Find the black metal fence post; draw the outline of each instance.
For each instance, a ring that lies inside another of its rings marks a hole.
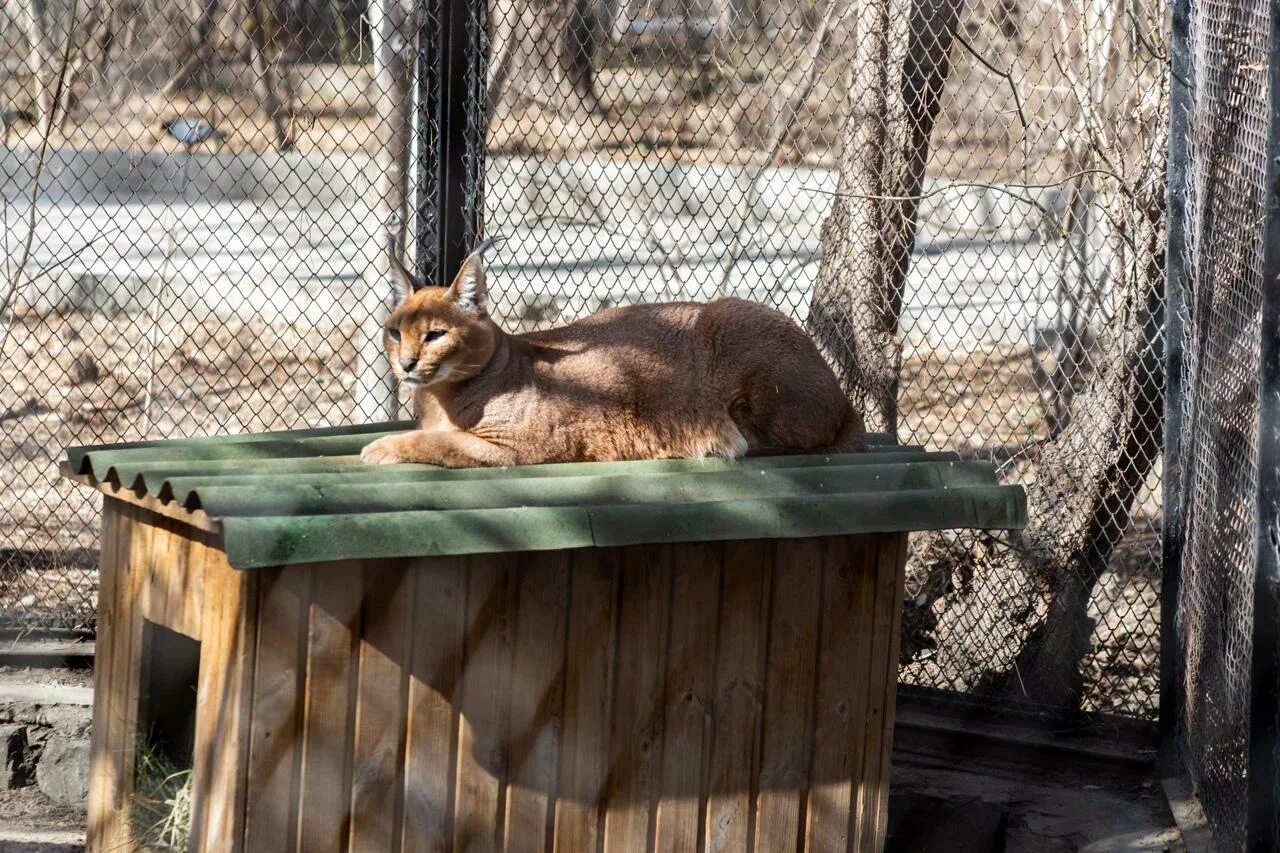
[[[1262,290],[1259,377],[1259,441],[1256,543],[1256,568],[1250,670],[1249,801],[1246,849],[1252,853],[1280,850],[1280,136],[1280,22],[1280,0],[1270,0],[1267,161],[1262,230]]]
[[[1177,772],[1178,685],[1180,681],[1178,628],[1177,619],[1183,546],[1182,505],[1184,494],[1182,451],[1183,408],[1185,396],[1183,362],[1183,321],[1185,314],[1186,266],[1185,202],[1188,154],[1189,99],[1191,94],[1188,27],[1191,0],[1173,0],[1171,17],[1170,120],[1167,168],[1167,241],[1165,299],[1165,359],[1166,363],[1163,462],[1163,493],[1159,724],[1161,769],[1168,776]]]
[[[429,283],[448,284],[481,233],[483,209],[484,151],[487,116],[485,85],[487,66],[487,4],[456,0],[421,0],[418,37],[417,112],[416,260],[418,269]]]

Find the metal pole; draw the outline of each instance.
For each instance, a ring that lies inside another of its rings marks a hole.
[[[1255,553],[1256,565],[1252,635],[1248,789],[1249,801],[1246,850],[1256,853],[1280,849],[1280,137],[1280,4],[1280,0],[1270,0],[1267,163],[1262,230],[1262,291],[1259,375],[1259,472]]]
[[[1186,274],[1185,194],[1187,173],[1191,67],[1188,36],[1189,0],[1173,0],[1171,20],[1170,117],[1167,169],[1167,243],[1165,297],[1165,399],[1163,453],[1163,525],[1160,657],[1159,738],[1161,771],[1167,776],[1180,774],[1177,737],[1181,676],[1178,625],[1178,613],[1184,534],[1182,509],[1185,495],[1182,451],[1184,402],[1183,321],[1185,314]]]
[[[487,4],[458,0],[426,0],[419,24],[418,83],[419,184],[416,224],[418,269],[429,283],[448,285],[482,232],[484,153],[487,118],[485,79],[487,68]]]

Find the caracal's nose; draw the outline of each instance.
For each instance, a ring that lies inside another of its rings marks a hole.
[[[403,372],[408,373],[413,370],[418,362],[418,358],[408,357],[403,357],[399,359],[399,364]]]

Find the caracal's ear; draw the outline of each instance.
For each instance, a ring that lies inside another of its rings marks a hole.
[[[404,303],[415,291],[423,286],[403,265],[394,252],[390,256],[390,269],[395,286],[396,296],[396,307]]]
[[[462,310],[482,317],[487,312],[487,292],[485,272],[482,257],[484,251],[504,240],[503,236],[495,236],[480,243],[464,261],[448,293]]]

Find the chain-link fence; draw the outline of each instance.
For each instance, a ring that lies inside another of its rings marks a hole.
[[[1280,850],[1280,764],[1276,757],[1276,624],[1280,617],[1280,599],[1276,592],[1276,464],[1275,405],[1263,401],[1276,388],[1276,284],[1280,276],[1274,208],[1280,152],[1271,120],[1280,95],[1275,89],[1274,8],[1251,0],[1226,4],[1181,0],[1174,10],[1175,90],[1170,169],[1170,351],[1168,448],[1171,477],[1167,601],[1174,618],[1169,630],[1165,720],[1173,732],[1175,751],[1201,797],[1220,851]]]
[[[1006,480],[1029,485],[1033,526],[1014,541],[979,534],[919,539],[912,560],[903,667],[904,682],[1047,706],[1152,718],[1157,701],[1160,514],[1158,356],[1160,272],[1149,238],[1165,143],[1167,41],[1160,1],[822,0],[494,0],[487,9],[459,2],[158,3],[153,0],[17,0],[1,20],[6,305],[0,353],[4,499],[0,511],[0,616],[9,626],[92,628],[96,501],[56,477],[55,461],[66,444],[345,423],[384,412],[385,376],[376,331],[387,298],[381,275],[388,243],[406,248],[422,273],[439,281],[480,232],[509,238],[489,260],[492,312],[511,332],[567,322],[610,304],[741,295],[775,306],[810,329],[874,424],[896,428],[901,440],[997,461]]]

